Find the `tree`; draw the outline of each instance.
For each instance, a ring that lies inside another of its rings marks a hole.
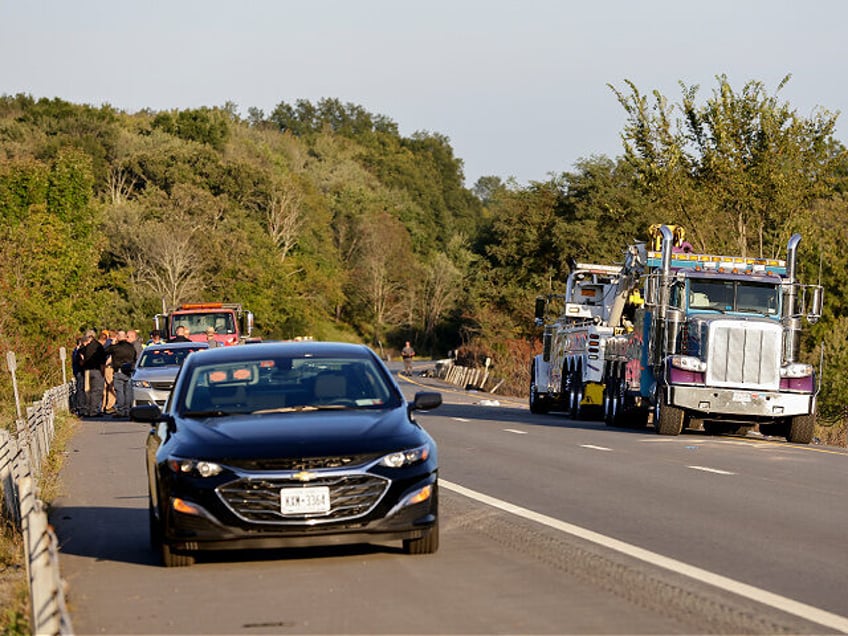
[[[826,193],[830,175],[843,159],[832,138],[837,116],[822,109],[805,119],[787,104],[778,101],[777,94],[769,95],[761,82],[749,81],[738,94],[724,76],[717,76],[718,86],[703,106],[697,103],[698,86],[682,86],[682,104],[675,106],[655,90],[652,103],[628,80],[629,95],[610,86],[629,117],[623,135],[626,159],[636,170],[637,182],[653,198],[660,213],[669,216],[657,222],[682,222],[699,248],[773,256],[788,239],[787,224],[795,214]],[[778,86],[777,93],[789,82],[789,75]]]

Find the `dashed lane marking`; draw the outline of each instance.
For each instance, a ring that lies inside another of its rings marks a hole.
[[[712,468],[703,466],[691,465],[686,467],[698,471],[706,472],[721,475],[725,475],[729,476],[732,475],[736,475],[736,473],[719,469]]]
[[[581,444],[580,446],[583,448],[602,451],[612,451],[613,449],[606,447],[596,445],[588,444]]]
[[[526,435],[528,431],[523,431],[516,429],[506,428],[508,429],[502,429],[506,432],[507,432],[520,435]]]

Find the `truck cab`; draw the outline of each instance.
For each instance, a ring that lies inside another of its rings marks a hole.
[[[154,324],[165,336],[168,341],[176,336],[177,328],[181,326],[187,329],[189,340],[207,342],[207,329],[211,327],[215,332],[215,338],[221,346],[230,346],[243,343],[251,336],[254,325],[253,312],[245,311],[240,304],[222,303],[186,303],[154,317]]]

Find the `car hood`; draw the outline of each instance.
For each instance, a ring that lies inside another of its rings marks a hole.
[[[404,407],[389,410],[359,409],[331,410],[254,415],[241,415],[200,419],[182,418],[177,421],[177,431],[171,441],[175,443],[170,452],[181,456],[202,457],[206,459],[247,458],[315,457],[348,454],[364,454],[389,452],[422,444],[429,438],[420,427],[409,421]]]
[[[179,370],[180,366],[164,366],[166,367],[148,368],[136,368],[132,375],[132,380],[144,380],[154,382],[159,382],[174,381]]]

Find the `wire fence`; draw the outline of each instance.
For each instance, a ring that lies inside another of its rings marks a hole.
[[[65,603],[63,582],[60,575],[58,542],[55,534],[49,526],[44,503],[37,497],[36,482],[55,435],[55,414],[69,411],[70,383],[46,391],[41,400],[27,407],[26,416],[16,419],[15,434],[0,428],[0,482],[2,486],[2,507],[0,513],[23,534],[30,603],[30,625],[32,633],[40,635],[73,634],[70,617]]]

